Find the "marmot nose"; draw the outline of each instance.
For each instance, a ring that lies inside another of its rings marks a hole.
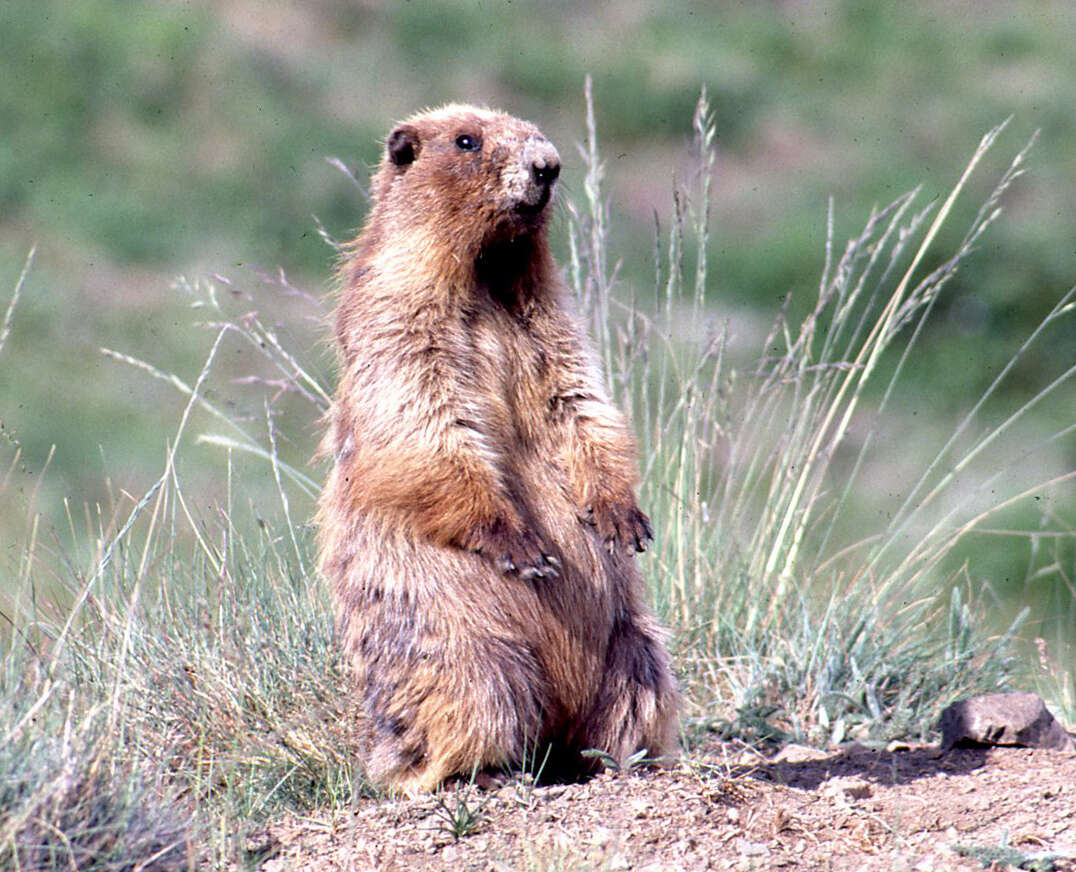
[[[532,162],[531,170],[534,181],[539,184],[545,186],[549,186],[557,180],[560,170],[560,164],[556,159],[538,158]]]

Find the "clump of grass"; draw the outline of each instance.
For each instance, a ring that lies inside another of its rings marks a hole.
[[[198,832],[185,806],[161,775],[143,762],[117,757],[100,708],[76,714],[77,703],[69,697],[67,709],[41,712],[35,720],[16,733],[8,732],[0,743],[0,868],[38,872],[76,869],[103,872],[170,872],[189,869]],[[0,687],[0,699],[9,715],[25,713],[27,682],[16,681],[10,671],[14,658],[8,658],[9,671]]]
[[[541,783],[553,746],[547,745],[539,752],[539,747],[531,747],[529,743],[525,743],[523,758],[520,762],[519,778],[515,782],[515,798],[518,804],[528,809],[533,808],[536,800],[534,791],[536,786]]]
[[[981,628],[982,589],[945,567],[964,537],[1001,509],[1072,480],[1072,473],[1041,479],[1029,461],[1074,433],[1071,426],[1030,447],[1011,438],[1001,459],[989,453],[1034,407],[1045,402],[1076,374],[1073,366],[1007,417],[981,430],[979,413],[1020,360],[1043,342],[1043,333],[1073,310],[1073,292],[1066,294],[918,473],[888,521],[865,530],[859,508],[886,410],[941,292],[1000,213],[999,200],[1021,172],[1029,145],[1018,154],[973,219],[957,251],[942,258],[931,249],[969,177],[1006,125],[988,132],[947,199],[917,207],[918,189],[871,214],[863,230],[836,255],[831,202],[825,259],[815,304],[796,322],[783,310],[765,340],[758,362],[745,369],[731,364],[727,329],[710,310],[721,306],[709,274],[709,203],[715,132],[704,92],[694,118],[697,176],[689,190],[673,190],[674,217],[667,234],[656,230],[654,302],[618,299],[609,262],[606,208],[593,112],[588,98],[585,209],[571,209],[572,282],[599,341],[611,390],[634,417],[643,465],[643,499],[658,532],[653,554],[644,561],[659,607],[678,633],[678,656],[693,714],[704,719],[721,712],[729,730],[751,737],[829,740],[927,735],[939,710],[955,696],[1004,687],[1013,674],[1012,644],[1022,616],[993,639]]]
[[[20,799],[0,828],[23,864],[29,823],[49,831],[49,857],[62,857],[51,845],[70,842],[79,868],[126,869],[148,861],[155,812],[136,776],[149,772],[166,796],[181,798],[185,825],[195,822],[220,862],[240,854],[242,828],[281,811],[344,807],[365,788],[354,767],[345,682],[333,634],[331,607],[314,571],[310,530],[294,521],[292,506],[315,492],[311,478],[282,459],[271,401],[265,401],[263,430],[224,411],[211,375],[222,345],[233,334],[262,348],[272,367],[290,358],[266,327],[250,316],[227,324],[209,323],[216,333],[202,370],[192,384],[129,357],[109,353],[162,378],[188,399],[158,479],[140,499],[117,494],[111,507],[97,507],[82,525],[69,513],[69,539],[82,546],[78,553],[48,552],[33,506],[19,574],[25,585],[3,609],[7,624],[0,695],[5,701],[20,700],[0,713],[0,740],[11,749],[63,731],[93,738],[71,744],[58,764],[42,751],[38,768],[18,770],[16,757],[0,757],[0,784],[14,785]],[[209,515],[199,513],[199,500],[185,489],[181,458],[192,448],[191,420],[216,421],[225,432],[208,438],[222,446],[222,500]],[[268,467],[279,501],[275,513],[237,499],[247,456]],[[319,402],[321,397],[296,373],[294,384],[271,372],[258,376],[257,385]],[[93,867],[79,841],[86,827],[94,832],[93,850],[114,852]],[[165,852],[147,868],[165,868],[173,853]]]
[[[620,761],[607,752],[601,749],[585,749],[581,753],[584,758],[599,760],[604,768],[616,772],[630,772],[658,763],[661,758],[650,758],[648,749],[642,748]]]

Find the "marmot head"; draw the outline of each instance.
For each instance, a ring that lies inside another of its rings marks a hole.
[[[432,234],[439,244],[475,254],[492,244],[535,234],[543,229],[560,167],[559,153],[534,125],[505,114],[466,105],[455,104],[417,114],[397,125],[387,137],[384,157],[374,182],[375,209],[381,222],[391,218],[394,232]]]

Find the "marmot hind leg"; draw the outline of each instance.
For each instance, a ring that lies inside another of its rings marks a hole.
[[[605,669],[595,704],[575,738],[575,744],[580,750],[593,749],[605,752],[620,764],[638,751],[645,749],[650,760],[677,755],[679,694],[670,668],[669,657],[656,627],[646,627],[627,620],[615,628],[608,651]]]
[[[413,796],[432,790],[453,775],[468,777],[474,772],[516,764],[525,756],[528,740],[531,747],[545,730],[543,718],[550,704],[543,690],[547,683],[535,657],[526,647],[494,638],[458,640],[440,650],[426,649],[418,662],[394,665],[382,673],[381,664],[367,663],[361,687],[360,737],[363,764],[370,781],[393,792]]]

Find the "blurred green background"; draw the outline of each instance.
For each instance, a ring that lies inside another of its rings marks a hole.
[[[418,108],[451,100],[489,103],[535,121],[561,147],[567,198],[583,198],[577,143],[584,138],[583,78],[592,75],[621,282],[644,293],[652,286],[654,215],[668,226],[673,182],[691,174],[690,123],[703,84],[716,111],[719,153],[713,195],[712,308],[731,322],[733,350],[748,361],[787,295],[795,312],[806,308],[823,266],[828,196],[835,197],[837,244],[861,227],[870,209],[923,182],[926,197],[945,196],[985,131],[1010,115],[1014,118],[943,234],[937,251],[949,253],[1011,156],[1040,128],[1027,175],[1009,192],[1004,215],[945,294],[893,408],[893,451],[914,454],[922,432],[946,433],[1076,277],[1076,6],[1066,0],[876,3],[872,0],[773,2],[399,2],[200,0],[150,3],[115,0],[8,0],[0,5],[0,303],[5,305],[32,244],[38,251],[0,361],[0,471],[8,483],[0,513],[0,545],[14,567],[28,532],[28,506],[42,508],[62,549],[67,530],[92,526],[124,492],[138,496],[155,480],[184,399],[168,386],[101,354],[101,346],[121,350],[192,382],[213,336],[190,326],[201,317],[171,284],[177,275],[222,274],[253,296],[232,301],[275,319],[320,376],[332,379],[322,310],[258,274],[279,275],[328,303],[333,252],[318,235],[318,221],[334,238],[347,238],[363,219],[364,197],[326,158],[340,158],[364,181],[390,123]],[[1027,543],[1003,538],[975,541],[972,570],[998,587],[1007,608],[1034,595],[1042,612],[1074,614],[1063,575],[1030,590]],[[1076,331],[1071,317],[1006,382],[1002,403],[1018,406],[1076,359]],[[295,409],[281,452],[306,471],[319,424]],[[185,471],[204,510],[220,498],[220,474],[199,469],[201,447],[184,454]],[[1034,419],[1037,433],[1072,424],[1076,395],[1071,385]],[[219,399],[258,426],[262,399],[224,378]],[[226,346],[223,372],[240,377],[256,367],[251,349]],[[1076,529],[1072,490],[1052,502],[1050,524]],[[1054,471],[1076,466],[1071,440],[1047,461]],[[1054,555],[1072,583],[1072,548]],[[567,237],[563,216],[553,230],[563,258]],[[1023,514],[1014,526],[1039,523]]]

